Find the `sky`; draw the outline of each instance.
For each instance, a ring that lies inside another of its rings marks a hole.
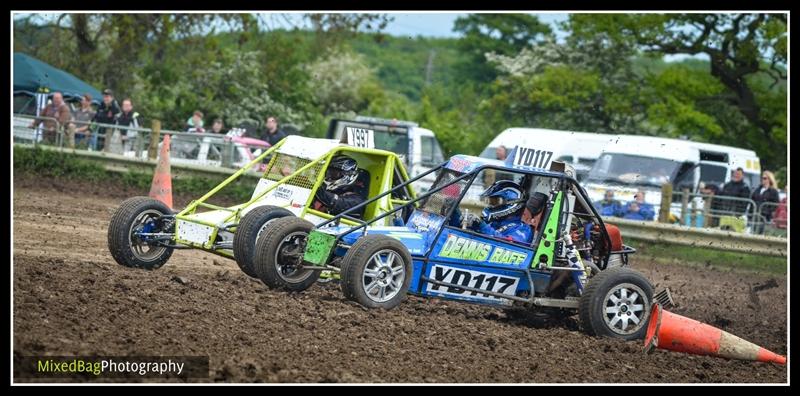
[[[452,31],[454,22],[458,17],[468,15],[464,13],[390,13],[389,15],[394,17],[394,21],[390,23],[384,31],[385,33],[396,36],[409,36],[414,37],[418,35],[429,37],[456,38],[460,35]],[[564,13],[539,13],[531,15],[537,15],[541,21],[550,25],[555,30],[554,22],[567,21],[568,15]],[[564,32],[557,31],[559,34]]]

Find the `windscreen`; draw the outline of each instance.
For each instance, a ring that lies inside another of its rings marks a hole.
[[[667,159],[638,156],[626,154],[604,153],[597,161],[589,173],[587,181],[601,183],[614,183],[639,186],[654,186],[659,187],[663,184],[672,182],[675,174],[680,166],[680,162]]]

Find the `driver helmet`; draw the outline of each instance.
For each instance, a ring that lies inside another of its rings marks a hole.
[[[349,157],[342,155],[334,156],[327,168],[324,183],[326,191],[335,192],[342,191],[352,186],[356,182],[358,174],[358,166],[357,161]]]
[[[521,186],[515,182],[507,180],[501,180],[496,182],[484,191],[480,196],[488,205],[482,212],[482,217],[486,222],[490,222],[500,220],[517,213],[523,209],[526,201],[526,197]]]

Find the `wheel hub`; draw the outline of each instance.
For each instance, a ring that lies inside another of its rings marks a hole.
[[[643,290],[637,286],[629,283],[625,283],[617,286],[608,292],[605,298],[604,318],[607,326],[614,332],[620,334],[630,334],[636,331],[642,327],[649,312],[645,299]]]

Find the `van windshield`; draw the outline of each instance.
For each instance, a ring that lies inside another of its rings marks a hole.
[[[638,186],[660,186],[665,183],[672,182],[675,174],[680,166],[680,162],[662,158],[646,157],[626,154],[604,153],[596,162],[589,173],[587,181],[599,183],[613,183]]]

